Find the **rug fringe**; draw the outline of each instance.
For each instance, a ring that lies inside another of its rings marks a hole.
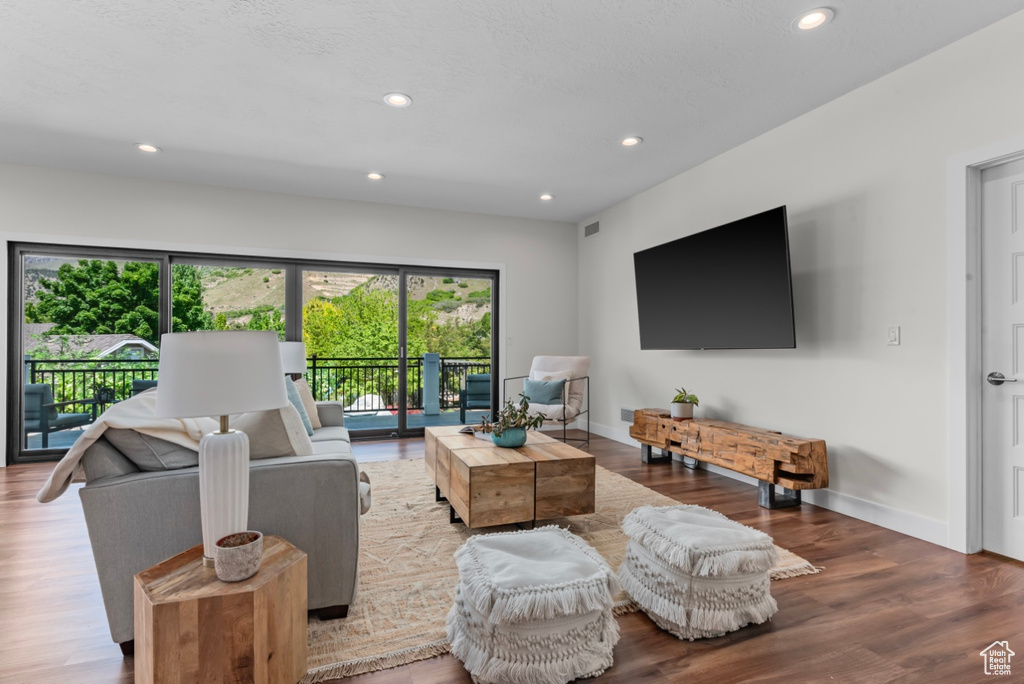
[[[380,670],[388,669],[447,654],[452,650],[448,639],[441,639],[424,645],[403,649],[380,655],[325,665],[308,671],[299,684],[320,684],[334,679],[343,678]],[[632,600],[624,599],[612,605],[612,615],[618,617],[626,614],[638,612],[639,608]]]
[[[334,679],[349,677],[375,671],[388,669],[450,653],[451,646],[446,638],[425,644],[395,651],[384,654],[331,664],[309,670],[299,684],[318,684]]]
[[[788,568],[777,568],[770,571],[770,579],[777,580],[797,577],[801,576],[818,574],[825,570],[825,566],[815,566],[808,562],[800,565]]]
[[[613,604],[612,610],[612,614],[616,617],[631,613],[639,612],[639,607],[635,602],[630,599],[624,599]]]

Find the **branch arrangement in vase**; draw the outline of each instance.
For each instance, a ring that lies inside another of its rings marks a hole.
[[[481,419],[480,432],[491,433],[500,437],[505,430],[512,428],[538,429],[544,424],[544,417],[539,414],[529,415],[529,403],[525,394],[521,392],[518,406],[511,399],[507,400],[503,408],[496,413],[493,421],[489,421],[486,416]]]

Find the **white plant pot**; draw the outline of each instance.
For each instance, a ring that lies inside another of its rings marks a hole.
[[[255,531],[247,531],[229,535],[217,541],[215,548],[215,569],[218,579],[225,582],[238,582],[253,576],[259,569],[262,557],[263,535]],[[228,545],[235,544],[243,540],[247,542],[237,545]]]
[[[693,418],[693,413],[694,405],[690,403],[680,403],[674,402],[670,404],[670,414],[673,420],[678,421],[688,420]]]

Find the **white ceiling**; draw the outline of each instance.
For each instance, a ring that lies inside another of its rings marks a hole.
[[[1024,7],[1023,0],[833,0],[834,22],[813,32],[796,31],[791,24],[814,0],[106,0],[0,0],[0,161],[308,195],[566,221],[581,220]],[[381,97],[392,90],[411,94],[415,103],[408,109],[387,108]],[[135,142],[153,142],[165,151],[146,156],[133,148]],[[645,143],[629,150],[618,144],[626,135],[641,135]],[[371,169],[387,174],[382,183],[365,180]],[[542,191],[556,195],[551,203],[538,200]]]

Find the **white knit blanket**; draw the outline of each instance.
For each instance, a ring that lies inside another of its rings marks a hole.
[[[62,495],[76,478],[82,456],[89,447],[99,439],[108,428],[130,429],[198,451],[202,435],[219,429],[219,422],[212,418],[198,418],[176,419],[155,417],[156,391],[149,391],[110,406],[81,435],[57,465],[42,489],[35,496],[40,503],[50,502]]]
[[[43,503],[52,501],[64,493],[73,481],[83,479],[80,466],[81,457],[103,434],[109,428],[129,429],[185,447],[198,452],[201,439],[205,434],[219,430],[219,421],[209,417],[177,419],[156,417],[156,390],[149,390],[124,401],[112,405],[85,430],[58,464],[36,498]],[[296,410],[290,404],[279,410],[280,419],[273,423],[283,429],[295,455],[309,455],[314,451]],[[259,412],[252,414],[244,414],[237,420],[244,421],[251,416],[260,421],[264,421],[263,416],[270,412]]]

